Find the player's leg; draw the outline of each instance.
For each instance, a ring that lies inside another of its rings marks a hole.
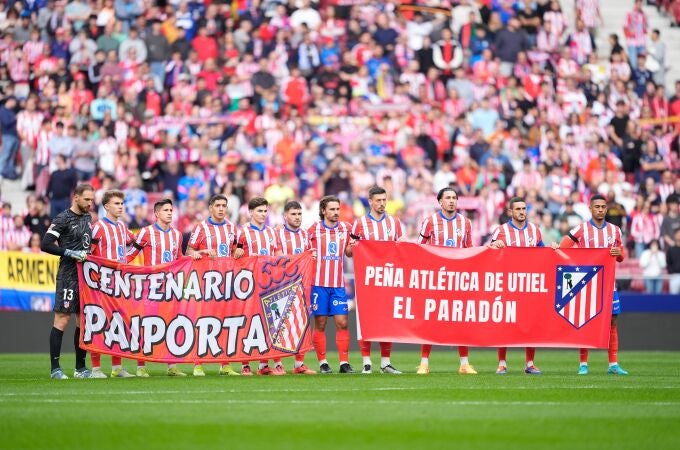
[[[86,364],[86,358],[87,352],[80,345],[80,333],[81,329],[79,325],[80,323],[78,313],[75,316],[76,323],[76,327],[74,331],[73,341],[74,345],[75,355],[75,365],[74,378],[91,378],[92,375],[90,370],[87,369]]]
[[[526,363],[525,368],[525,374],[540,375],[542,372],[535,366],[534,361],[536,349],[532,347],[526,347],[525,350],[525,359]]]
[[[345,288],[331,288],[331,300],[329,304],[330,312],[334,319],[336,331],[336,344],[339,355],[340,368],[339,369],[340,373],[354,373],[354,370],[349,363],[349,358],[350,336],[348,328],[348,303]]]
[[[392,366],[391,360],[392,342],[381,342],[379,343],[381,354],[381,373],[398,374],[403,373]]]
[[[273,372],[272,368],[268,365],[268,359],[264,359],[259,361],[259,366],[257,371],[257,375],[271,375],[274,373]]]
[[[51,371],[51,378],[58,379],[69,379],[63,372],[60,366],[60,356],[63,337],[63,333],[69,322],[70,318],[70,313],[55,312],[55,314],[49,340]],[[58,301],[55,304],[55,310],[57,309]]]
[[[187,374],[183,372],[178,368],[176,364],[168,364],[167,367],[167,376],[179,377],[183,377],[187,376]]]
[[[362,339],[358,341],[362,358],[363,369],[361,373],[368,374],[372,373],[371,348],[371,341],[366,341]]]
[[[330,311],[329,305],[331,301],[328,288],[316,286],[312,286],[311,291],[311,297],[312,309],[311,314],[314,319],[314,328],[312,336],[313,345],[319,362],[320,369],[320,373],[325,374],[333,373],[326,358],[326,336],[325,331]]]
[[[274,367],[272,373],[274,375],[279,375],[277,376],[286,375],[286,372],[282,362],[282,358],[276,358],[272,361],[274,361]]]
[[[618,335],[617,322],[621,309],[618,293],[619,292],[615,291],[612,307],[613,307],[610,329],[610,337],[608,351],[609,366],[607,372],[608,374],[623,375],[628,375],[628,372],[619,366],[618,361]]]
[[[151,376],[146,368],[145,361],[141,360],[137,360],[136,363],[136,377],[147,378]]]
[[[497,374],[506,374],[507,372],[507,348],[505,347],[500,347],[497,349],[498,363],[498,367],[496,373]]]
[[[469,362],[469,347],[465,346],[459,346],[458,350],[460,362],[459,373],[462,374],[477,374],[477,372],[474,368]]]
[[[432,349],[432,345],[428,344],[423,344],[421,347],[421,361],[417,368],[417,374],[429,374],[429,357]]]
[[[579,361],[580,359],[578,374],[581,375],[587,375],[588,373],[588,362],[589,350],[586,348],[580,348],[579,351]]]
[[[112,364],[112,368],[111,377],[114,378],[116,377],[121,378],[126,378],[135,377],[135,375],[128,372],[122,365],[122,357],[116,355],[112,355],[111,358]]]

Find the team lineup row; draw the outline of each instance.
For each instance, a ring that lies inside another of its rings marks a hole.
[[[209,217],[195,226],[189,240],[186,255],[194,259],[209,258],[240,258],[245,256],[297,254],[306,251],[312,252],[316,264],[311,293],[311,314],[314,318],[312,340],[322,374],[333,373],[326,357],[326,328],[329,317],[334,321],[341,373],[355,373],[349,361],[348,301],[344,286],[343,255],[351,257],[355,246],[362,240],[398,241],[404,239],[402,226],[399,220],[385,213],[387,194],[383,188],[375,186],[368,193],[370,211],[366,216],[356,219],[353,225],[340,221],[340,200],[332,196],[322,197],[319,206],[319,221],[306,230],[301,228],[302,208],[297,201],[289,201],[284,208],[284,225],[276,229],[266,226],[269,202],[261,197],[254,197],[248,203],[250,222],[239,228],[226,219],[227,197],[215,194],[209,201]],[[43,239],[42,251],[60,256],[54,310],[55,316],[50,338],[51,378],[67,378],[60,366],[61,340],[72,314],[79,314],[78,265],[90,254],[123,263],[130,262],[141,252],[146,266],[170,262],[181,256],[182,236],[172,225],[173,205],[169,198],[154,204],[155,223],[144,228],[135,236],[120,219],[124,209],[124,193],[115,190],[107,191],[102,200],[106,215],[92,225],[89,212],[93,205],[94,187],[83,183],[76,188],[71,207],[57,216]],[[457,193],[449,187],[439,190],[437,197],[441,210],[426,218],[421,225],[418,242],[422,244],[460,248],[471,247],[471,221],[457,212]],[[576,227],[555,247],[609,248],[611,256],[620,261],[624,259],[621,230],[604,220],[607,209],[606,199],[596,194],[590,201],[591,220]],[[527,221],[526,201],[517,197],[509,200],[508,211],[511,219],[495,231],[490,246],[494,248],[543,246],[540,229]],[[79,345],[80,329],[76,328],[74,339],[76,362],[74,378],[107,378],[100,368],[100,354],[91,353],[92,371],[85,366],[86,353]],[[616,320],[621,308],[615,292],[610,333],[608,374],[627,375],[617,362],[618,340]],[[261,360],[255,373],[259,375],[286,375],[281,359],[275,359],[272,368],[267,360]],[[381,355],[380,370],[385,373],[399,374],[390,361],[391,343],[380,343]],[[460,374],[477,374],[469,360],[469,348],[459,345]],[[363,373],[372,373],[371,342],[359,341],[362,357]],[[229,364],[221,364],[219,375],[254,375],[249,362],[245,360],[239,372]],[[432,345],[422,345],[417,374],[429,374],[429,358]],[[534,362],[535,348],[526,348],[525,374],[541,374]],[[293,374],[317,374],[305,365],[303,353],[295,355]],[[133,377],[123,368],[120,356],[112,356],[112,377]],[[506,348],[499,348],[497,374],[507,374]],[[588,374],[588,349],[580,349],[579,374]],[[143,361],[137,361],[136,376],[150,376]],[[166,371],[169,376],[186,376],[171,363]],[[202,365],[194,364],[193,376],[205,376]]]

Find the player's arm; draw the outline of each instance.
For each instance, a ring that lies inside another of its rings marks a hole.
[[[353,223],[352,229],[349,235],[350,238],[344,252],[347,257],[353,257],[353,248],[358,242],[361,238],[361,227],[359,224],[359,220],[355,220],[354,225]]]
[[[542,240],[542,234],[539,227],[536,227],[536,247],[545,247],[545,245],[543,241]]]
[[[137,256],[144,248],[145,246],[149,245],[147,238],[148,233],[147,228],[142,228],[138,235],[131,243],[128,247],[126,255],[126,262],[129,263],[133,261]]]
[[[69,249],[65,249],[57,245],[57,243],[62,233],[68,232],[68,225],[63,218],[56,218],[49,228],[42,240],[41,245],[41,250],[49,254],[60,256],[66,256],[82,262],[86,259],[87,253],[82,250],[78,251]]]
[[[615,244],[610,250],[610,255],[616,257],[617,262],[622,262],[625,258],[625,251],[622,244],[622,234],[619,228],[617,226],[616,231],[616,237]]]
[[[246,255],[245,247],[246,247],[245,237],[245,233],[242,233],[240,229],[236,228],[233,242],[232,247],[232,254],[235,259],[239,259],[245,255]]]
[[[505,241],[505,237],[502,224],[496,228],[496,229],[492,235],[491,242],[489,245],[490,248],[494,248],[499,249],[506,247]]]
[[[420,244],[426,244],[430,242],[432,231],[432,227],[431,223],[430,218],[426,218],[422,223],[417,242]]]
[[[473,247],[472,242],[471,221],[468,219],[466,219],[465,224],[466,229],[465,230],[465,235],[464,248],[469,248]]]
[[[203,254],[214,257],[216,256],[215,252],[210,250],[206,248],[205,243],[205,237],[201,226],[198,223],[194,228],[191,234],[187,248],[187,256],[191,257],[195,260],[201,258]]]

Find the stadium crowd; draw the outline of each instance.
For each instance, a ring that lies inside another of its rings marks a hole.
[[[527,198],[530,221],[540,225],[546,245],[556,241],[572,227],[589,217],[587,199],[597,191],[609,199],[608,221],[622,227],[639,269],[649,278],[646,290],[659,293],[663,271],[680,275],[677,258],[666,268],[666,257],[680,250],[678,203],[680,192],[680,80],[666,92],[664,30],[650,30],[640,0],[632,3],[620,36],[609,35],[610,53],[595,47],[595,34],[602,21],[598,0],[576,0],[575,24],[568,24],[558,0],[361,1],[345,0],[166,0],[28,0],[3,2],[0,9],[0,127],[2,131],[0,177],[22,180],[22,187],[31,191],[25,211],[14,211],[4,202],[0,219],[0,248],[37,250],[52,217],[69,206],[71,193],[80,179],[96,186],[98,209],[103,191],[118,187],[126,193],[124,220],[134,229],[148,225],[150,203],[168,196],[178,201],[177,227],[186,234],[207,215],[206,199],[219,192],[229,196],[229,218],[235,223],[248,222],[247,200],[262,193],[272,205],[271,225],[280,224],[284,202],[296,198],[302,203],[306,227],[315,220],[320,196],[337,195],[343,202],[342,219],[350,221],[366,212],[368,190],[374,183],[385,187],[390,198],[386,211],[400,218],[413,238],[422,219],[438,207],[434,192],[451,185],[460,193],[459,207],[472,219],[475,244],[485,243],[497,225],[508,219],[504,206],[514,194]],[[670,13],[670,21],[680,21],[680,0],[666,0],[657,5]]]

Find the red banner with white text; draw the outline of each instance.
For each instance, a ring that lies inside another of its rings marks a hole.
[[[101,258],[89,257],[79,271],[81,344],[86,350],[155,362],[232,362],[285,357],[311,350],[309,295],[314,263],[310,252],[294,256],[231,258],[193,260],[186,257],[170,263],[149,267],[121,264]]]
[[[392,242],[361,241],[354,250],[356,305],[359,338],[366,340],[439,345],[564,347],[604,348],[608,346],[615,275],[615,258],[609,255],[609,249],[506,248],[501,250],[484,247],[461,249]]]

